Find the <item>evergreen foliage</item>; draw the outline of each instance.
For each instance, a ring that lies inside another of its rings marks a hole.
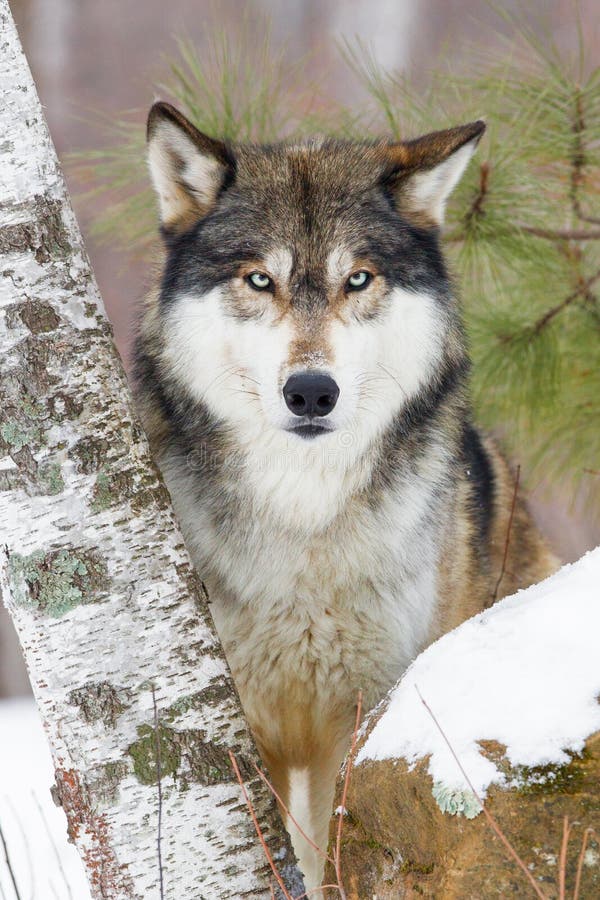
[[[415,88],[409,77],[382,71],[367,47],[358,42],[340,48],[347,62],[366,89],[367,102],[351,109],[324,103],[314,88],[312,105],[305,72],[300,66],[293,80],[281,54],[272,53],[268,36],[261,45],[216,35],[211,58],[200,58],[193,46],[183,40],[160,96],[171,98],[200,129],[220,139],[270,141],[285,136],[323,134],[360,138],[386,136],[405,138],[484,116],[489,126],[475,159],[451,201],[444,238],[462,298],[473,363],[473,396],[478,422],[499,432],[514,458],[530,473],[534,466],[568,483],[573,491],[583,477],[590,501],[600,497],[600,68],[587,68],[582,35],[577,59],[568,60],[519,21],[517,35],[493,61],[469,52],[470,72],[455,74],[445,66],[432,73],[426,85]],[[153,204],[144,165],[144,134],[138,123],[126,119],[114,125],[115,146],[76,159],[80,174],[90,176],[110,200],[98,225],[101,232],[137,248],[146,246],[155,231]]]

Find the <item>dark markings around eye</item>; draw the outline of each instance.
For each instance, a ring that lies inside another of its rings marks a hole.
[[[346,292],[359,291],[363,290],[371,283],[373,276],[367,270],[361,270],[350,275],[346,282],[345,287]]]
[[[261,291],[269,291],[273,289],[273,283],[271,278],[264,273],[259,271],[249,273],[246,277],[246,281],[254,290]]]

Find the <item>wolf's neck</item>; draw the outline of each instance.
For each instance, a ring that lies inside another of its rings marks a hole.
[[[447,440],[441,435],[429,434],[425,447],[419,442],[397,441],[393,432],[387,429],[378,439],[361,448],[335,436],[308,442],[281,439],[278,435],[271,441],[267,433],[256,439],[245,440],[243,435],[230,436],[217,452],[209,436],[205,453],[206,469],[200,471],[196,483],[206,504],[218,518],[242,515],[260,521],[261,526],[302,533],[307,537],[320,534],[335,526],[336,520],[342,518],[348,523],[354,509],[361,521],[365,507],[373,510],[392,493],[400,503],[402,496],[417,489],[421,497],[440,490],[452,468]]]
[[[373,448],[369,447],[361,452],[336,435],[309,441],[277,435],[271,441],[267,435],[263,435],[257,440],[236,440],[234,455],[240,464],[234,479],[228,479],[227,490],[239,493],[240,497],[251,498],[252,504],[261,515],[280,521],[283,527],[291,527],[307,532],[319,532],[327,528],[345,508],[351,499],[367,487],[371,478],[374,462]]]

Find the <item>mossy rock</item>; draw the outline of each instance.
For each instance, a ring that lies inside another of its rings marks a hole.
[[[481,900],[488,897],[535,896],[531,885],[491,829],[485,815],[464,816],[466,798],[447,795],[431,780],[426,757],[410,767],[404,759],[363,762],[353,770],[346,806],[341,853],[343,878],[348,900],[424,897],[448,900]],[[482,743],[482,751],[500,765],[506,777],[506,787],[491,786],[485,804],[531,873],[545,897],[553,900],[559,896],[558,875],[564,816],[572,825],[566,868],[567,893],[572,894],[582,839],[586,828],[594,828],[583,862],[580,900],[600,898],[600,733],[589,738],[582,754],[571,754],[571,761],[564,766],[542,766],[531,769],[512,769],[504,755],[504,748],[495,743]],[[334,873],[328,870],[324,883],[335,883]],[[331,840],[335,842],[336,818],[332,819]],[[340,803],[341,781],[336,805]],[[339,895],[332,890],[327,897]]]

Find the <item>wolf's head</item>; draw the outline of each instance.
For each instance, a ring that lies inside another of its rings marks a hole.
[[[462,356],[460,329],[439,245],[439,231],[447,198],[463,172],[485,127],[480,121],[403,143],[323,141],[266,146],[228,145],[203,135],[172,106],[156,103],[148,120],[149,166],[158,201],[167,254],[160,296],[163,363],[182,391],[206,408],[212,419],[248,436],[298,446],[327,445],[342,434],[350,434],[357,449],[366,447],[401,411],[437,389]]]

